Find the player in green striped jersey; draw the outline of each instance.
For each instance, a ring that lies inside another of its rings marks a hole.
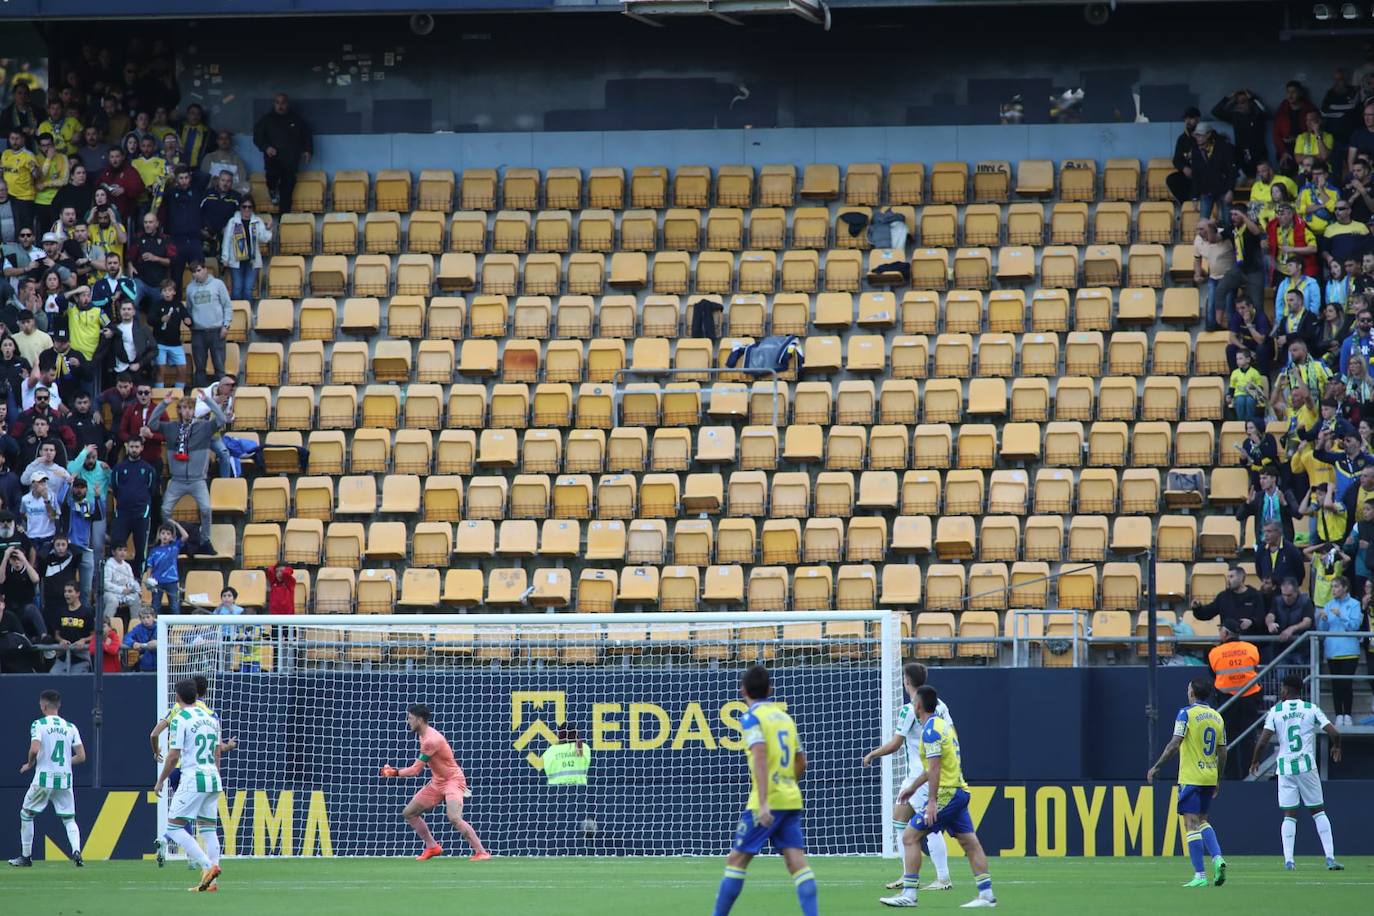
[[[1277,774],[1279,803],[1283,813],[1281,840],[1286,870],[1295,870],[1294,851],[1296,837],[1298,804],[1303,804],[1311,813],[1324,850],[1327,869],[1342,870],[1343,866],[1334,858],[1334,841],[1329,820],[1325,811],[1316,750],[1316,735],[1321,730],[1331,738],[1331,759],[1339,763],[1341,757],[1341,735],[1319,706],[1303,700],[1304,684],[1300,676],[1291,673],[1283,678],[1279,702],[1267,713],[1264,727],[1255,746],[1250,772],[1258,774],[1261,756],[1268,749],[1270,740],[1279,735]]]
[[[34,836],[34,818],[51,803],[66,829],[73,861],[78,867],[83,865],[80,832],[75,820],[72,766],[84,762],[86,758],[84,747],[77,727],[60,716],[61,696],[56,690],[47,690],[40,693],[39,704],[42,716],[31,724],[28,759],[19,772],[36,771],[21,808],[21,855],[8,861],[11,866],[31,867]]]
[[[219,874],[220,845],[216,829],[222,784],[218,767],[221,745],[219,720],[199,705],[195,681],[187,677],[175,684],[179,707],[172,721],[168,754],[154,788],[155,794],[159,794],[173,769],[181,768],[181,782],[168,806],[168,827],[164,838],[178,844],[183,851],[203,871],[198,885],[189,890],[202,892],[216,890]],[[187,828],[196,825],[205,849],[198,845]]]

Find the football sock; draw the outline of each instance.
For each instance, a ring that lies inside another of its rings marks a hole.
[[[486,852],[481,840],[471,824],[464,820],[458,829],[475,853],[482,853]]]
[[[893,819],[891,823],[896,839],[896,848],[900,854],[903,842],[902,838],[907,825],[906,822]]]
[[[938,881],[944,882],[949,880],[948,853],[946,838],[942,832],[928,834],[929,855],[933,861]]]
[[[1282,822],[1281,831],[1282,846],[1284,861],[1289,862],[1293,861],[1296,832],[1296,817],[1284,817]]]
[[[992,890],[992,882],[990,873],[975,874],[975,882],[979,893],[979,897],[988,900],[995,899]]]
[[[1223,856],[1216,834],[1210,824],[1204,824],[1200,829],[1200,835],[1208,855],[1214,858]]]
[[[74,817],[62,818],[71,851],[75,854],[80,852],[81,844],[81,837],[79,828]]]
[[[1314,823],[1318,832],[1326,858],[1335,859],[1333,834],[1328,817],[1325,811],[1314,814]]]
[[[803,916],[818,916],[818,907],[817,888],[812,870],[808,867],[796,872],[792,876]]]
[[[1201,834],[1197,832],[1189,832],[1186,837],[1190,858],[1195,871],[1195,875],[1199,877],[1205,877],[1204,854],[1204,845]]]
[[[744,869],[733,867],[727,865],[718,890],[718,894],[712,916],[726,916],[731,910],[743,887],[746,873]]]
[[[212,866],[213,865],[219,865],[221,856],[221,849],[218,834],[216,830],[211,829],[200,833],[198,838]]]
[[[169,840],[176,843],[189,859],[202,869],[210,868],[210,863],[205,854],[190,833],[180,826],[170,826],[164,835]]]
[[[430,830],[421,815],[414,815],[407,819],[411,826],[419,836],[425,848],[427,849],[437,844]]]
[[[917,899],[917,893],[919,885],[919,873],[913,874],[903,874],[903,890],[902,895],[914,900]]]
[[[21,852],[24,857],[31,857],[35,830],[32,818],[21,815]]]

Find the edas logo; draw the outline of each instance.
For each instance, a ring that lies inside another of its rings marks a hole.
[[[526,705],[533,711],[542,709],[551,704],[554,726],[564,724],[566,712],[566,693],[562,691],[514,691],[511,695],[511,731],[519,731],[524,721],[524,714]],[[537,737],[552,745],[556,740],[556,733],[541,716],[534,719],[516,739],[513,746],[516,751],[522,751]],[[542,755],[531,752],[526,754],[526,759],[533,768],[542,769]]]
[[[586,708],[573,723],[595,751],[649,751],[661,749],[678,751],[694,747],[704,750],[740,751],[742,747],[739,718],[748,708],[740,700],[731,700],[716,708],[714,720],[709,719],[700,701],[689,701],[678,711],[653,702],[593,702],[580,704]],[[565,691],[513,691],[511,695],[511,731],[517,734],[512,746],[515,751],[525,751],[538,738],[548,744],[555,743],[558,728],[568,723],[568,699]],[[525,753],[525,760],[536,769],[542,769],[542,755],[531,751]]]

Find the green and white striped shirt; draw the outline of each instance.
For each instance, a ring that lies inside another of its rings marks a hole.
[[[1330,723],[1320,707],[1302,700],[1291,700],[1278,703],[1269,710],[1264,727],[1274,734],[1279,745],[1277,772],[1281,777],[1303,774],[1314,770],[1317,764],[1316,745],[1316,735]]]
[[[73,784],[71,762],[72,754],[82,743],[77,727],[59,716],[46,716],[32,721],[30,737],[40,743],[33,784],[41,788],[58,789],[71,789]]]
[[[220,743],[220,727],[218,719],[204,707],[197,706],[178,710],[172,719],[170,747],[181,752],[180,763],[183,783],[193,782],[199,792],[222,792],[222,785],[216,762],[216,751]]]

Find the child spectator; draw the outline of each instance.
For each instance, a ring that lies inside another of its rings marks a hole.
[[[1263,376],[1251,365],[1252,357],[1248,350],[1237,350],[1235,356],[1237,368],[1230,373],[1227,402],[1234,410],[1237,419],[1243,421],[1255,418],[1258,405],[1263,401]]]
[[[183,328],[191,328],[190,316],[177,293],[176,283],[170,278],[163,280],[160,290],[161,296],[154,320],[154,336],[158,352],[157,361],[161,369],[161,382],[162,387],[183,386],[189,381],[184,369],[187,363],[183,343]]]
[[[139,616],[139,622],[130,629],[123,642],[123,647],[127,650],[133,649],[137,654],[137,661],[130,665],[131,670],[145,671],[156,671],[157,663],[156,616],[150,608],[143,608]]]
[[[107,619],[105,626],[105,635],[103,643],[103,672],[108,673],[118,673],[122,672],[121,658],[122,642],[118,631],[111,620]]]
[[[243,673],[256,673],[261,671],[262,649],[260,644],[263,628],[256,626],[223,628],[226,639],[238,641],[242,644],[238,648],[238,670]],[[232,587],[225,587],[221,594],[221,602],[212,613],[216,615],[243,615],[244,609],[236,603],[238,595],[237,590]]]
[[[295,594],[296,584],[293,567],[272,565],[266,570],[269,587],[268,600],[268,613],[275,615],[290,615],[295,613]]]
[[[126,607],[130,616],[141,614],[141,590],[138,579],[128,561],[128,548],[126,543],[118,543],[112,549],[111,556],[106,559],[103,572],[104,594],[104,614],[107,620],[116,616],[119,606]]]
[[[145,582],[151,593],[153,611],[160,612],[163,606],[163,597],[166,596],[170,614],[179,614],[181,601],[180,578],[178,567],[178,557],[187,537],[185,529],[174,519],[170,518],[157,529],[158,544],[148,551],[147,565],[144,572]]]

